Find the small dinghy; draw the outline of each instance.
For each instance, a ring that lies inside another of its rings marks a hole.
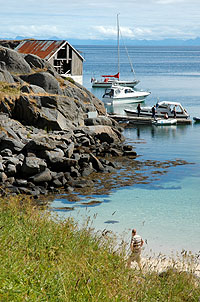
[[[158,119],[154,121],[153,120],[152,124],[158,126],[164,126],[173,125],[177,124],[177,119]]]
[[[200,117],[193,117],[193,120],[196,122],[200,122]]]

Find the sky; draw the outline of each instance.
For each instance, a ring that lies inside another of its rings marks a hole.
[[[55,37],[62,39],[91,39],[95,40],[116,39],[117,31],[116,22],[117,14],[119,14],[120,29],[124,39],[135,40],[144,40],[181,39],[185,40],[190,39],[194,39],[200,36],[200,0],[39,0],[0,0],[0,39],[6,39],[10,38],[13,39],[19,36],[31,38],[44,39]]]

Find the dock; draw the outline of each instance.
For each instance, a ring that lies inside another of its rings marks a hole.
[[[119,122],[129,122],[130,124],[141,125],[152,125],[152,123],[154,120],[153,118],[149,117],[140,117],[124,115],[110,114],[109,117]],[[192,120],[189,119],[185,119],[177,118],[177,124],[180,125],[187,125],[192,124]]]

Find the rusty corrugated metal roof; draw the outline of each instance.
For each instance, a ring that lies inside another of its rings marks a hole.
[[[17,51],[24,54],[33,54],[38,56],[43,59],[47,59],[46,60],[50,59],[52,55],[58,51],[67,41],[65,40],[58,41],[54,40],[25,40],[27,41],[23,41],[14,49]],[[76,52],[82,59],[82,56],[68,43]]]

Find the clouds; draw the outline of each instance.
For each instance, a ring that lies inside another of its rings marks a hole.
[[[94,28],[102,37],[102,35],[107,38],[116,39],[117,33],[117,28],[112,27],[100,26],[95,26]],[[134,38],[135,36],[134,31],[131,29],[127,27],[120,27],[120,31],[123,35],[124,37],[129,38]]]
[[[30,37],[36,37],[40,36],[42,38],[44,32],[44,36],[49,35],[56,35],[54,36],[65,34],[61,32],[57,26],[53,25],[19,25],[17,26],[12,26],[10,27],[10,31],[13,33],[23,33],[23,36]]]
[[[120,12],[120,27],[123,37],[129,39],[150,39],[179,38],[183,39],[199,37],[200,19],[200,0],[103,0],[99,1],[95,0],[41,0],[43,1],[35,0],[8,0],[5,2],[0,1],[1,7],[0,16],[1,20],[0,35],[1,38],[14,38],[19,35],[27,37],[46,38],[56,36],[61,39],[77,38],[78,39],[116,39],[116,15]]]
[[[120,27],[120,33],[122,34],[123,38],[136,39],[142,39],[146,37],[147,35],[152,34],[152,31],[150,29],[146,28],[134,28],[124,27]],[[104,36],[104,38],[115,39],[116,39],[117,35],[117,28],[115,27],[97,26],[94,27],[94,29],[101,35],[96,35],[100,37]]]

